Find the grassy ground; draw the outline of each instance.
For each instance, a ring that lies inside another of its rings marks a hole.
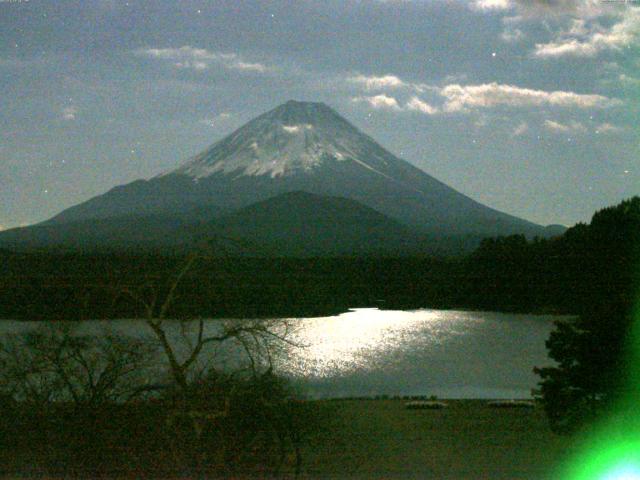
[[[338,400],[313,402],[319,417],[309,418],[308,429],[316,432],[304,447],[302,470],[304,479],[443,479],[562,480],[556,469],[576,448],[578,440],[553,434],[549,429],[543,412],[539,409],[498,409],[488,407],[486,401],[474,400],[448,401],[448,408],[439,410],[407,410],[403,400]],[[192,474],[177,471],[172,475],[152,473],[166,463],[170,453],[162,434],[163,412],[143,407],[143,411],[132,410],[114,418],[119,421],[114,424],[92,423],[72,415],[61,434],[69,434],[69,444],[53,437],[39,438],[47,433],[33,426],[31,435],[15,434],[14,429],[22,431],[12,418],[4,418],[6,439],[0,438],[0,478],[17,478],[14,472],[22,472],[21,478],[97,478],[88,467],[96,465],[105,471],[101,478],[193,478]],[[94,445],[92,432],[83,430],[84,423],[100,429],[102,441],[109,445],[122,445],[120,449],[101,449]],[[286,478],[293,478],[294,456],[289,454],[284,471]],[[231,475],[235,479],[266,478],[255,471]],[[47,473],[37,466],[43,462],[58,467]],[[214,471],[204,474],[204,478],[216,476]]]
[[[305,473],[307,478],[418,479],[552,479],[557,478],[556,468],[576,447],[571,439],[553,434],[548,428],[544,414],[540,409],[503,409],[489,408],[485,401],[448,401],[449,407],[441,410],[406,410],[402,400],[342,400],[330,402],[335,423],[330,431],[317,439],[305,452]]]

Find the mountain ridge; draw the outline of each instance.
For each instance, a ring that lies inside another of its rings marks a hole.
[[[126,251],[152,249],[168,251],[187,250],[197,245],[228,249],[235,255],[279,257],[286,256],[297,257],[390,254],[403,256],[424,253],[421,247],[424,241],[417,233],[388,217],[351,199],[323,196],[298,191],[285,193],[256,203],[230,213],[222,213],[217,209],[196,211],[188,218],[165,215],[128,216],[84,220],[62,224],[51,224],[9,230],[0,234],[0,242],[15,249],[48,248],[67,250]]]

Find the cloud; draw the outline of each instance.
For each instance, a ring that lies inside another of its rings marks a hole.
[[[394,75],[373,76],[357,75],[347,78],[349,82],[358,84],[369,90],[374,90],[388,88],[405,88],[410,86],[410,84],[402,80],[398,77]]]
[[[622,104],[620,100],[596,94],[581,94],[569,91],[550,91],[538,90],[493,82],[485,84],[471,85],[462,85],[458,83],[449,84],[443,87],[426,86],[430,91],[433,99],[441,98],[439,102],[427,101],[416,95],[406,96],[406,92],[392,95],[384,92],[374,95],[363,95],[351,97],[351,101],[365,103],[376,109],[383,109],[401,112],[417,112],[427,115],[433,115],[443,113],[466,113],[474,110],[499,107],[511,107],[515,108],[538,107],[583,108],[605,108]]]
[[[632,77],[623,73],[619,74],[618,79],[622,84],[627,85],[640,85],[640,78]]]
[[[400,110],[400,107],[396,98],[389,96],[385,94],[380,94],[373,96],[365,96],[353,97],[351,101],[358,102],[364,102],[368,104],[372,107],[378,109],[396,110]]]
[[[417,112],[428,115],[433,115],[438,113],[439,109],[416,96],[411,97],[403,106],[395,97],[383,94],[373,96],[364,96],[352,97],[352,102],[360,102],[368,104],[371,108],[390,110],[400,112],[406,112],[410,111]]]
[[[525,38],[525,34],[521,29],[510,26],[505,28],[505,29],[501,35],[502,40],[510,43],[517,42]]]
[[[263,73],[269,69],[265,65],[258,63],[254,63],[246,62],[238,60],[230,65],[227,65],[231,68],[234,68],[238,70],[253,71]]]
[[[69,107],[64,107],[61,112],[61,116],[63,120],[68,121],[76,120],[75,119],[78,112],[77,108],[73,106],[67,106]]]
[[[483,11],[492,10],[505,10],[509,9],[513,7],[511,0],[473,0],[471,3],[472,8]]]
[[[522,122],[513,130],[512,135],[514,137],[520,136],[522,135],[528,131],[528,125],[526,122]]]
[[[154,48],[140,49],[135,51],[136,54],[162,59],[171,60],[211,60],[216,58],[219,56],[210,52],[205,49],[196,48],[189,46],[185,46],[178,48],[161,48],[163,49]]]
[[[627,46],[637,43],[640,37],[640,8],[629,8],[628,12],[621,20],[607,28],[602,27],[598,22],[589,26],[582,20],[574,20],[570,29],[564,31],[552,42],[535,44],[534,56],[545,58],[567,56],[573,56],[592,57],[603,51],[612,50],[619,50]]]
[[[525,18],[538,18],[542,17],[547,18],[567,16],[571,16],[581,18],[592,18],[618,11],[621,5],[616,5],[616,1],[611,2],[600,0],[512,0],[511,4],[517,11],[520,17]]]
[[[593,57],[604,51],[615,51],[639,43],[640,37],[640,8],[635,0],[469,0],[469,5],[476,10],[485,11],[508,11],[508,16],[503,17],[504,28],[501,38],[508,42],[518,41],[525,36],[525,28],[529,22],[537,22],[551,33],[551,39],[536,43],[532,53],[534,57],[548,59],[568,56],[581,57]]]
[[[458,112],[465,111],[471,108],[485,108],[499,106],[521,107],[525,106],[542,106],[546,105],[564,107],[593,108],[603,108],[621,103],[620,101],[596,94],[579,94],[568,91],[554,91],[550,92],[525,88],[493,82],[486,84],[463,86],[459,84],[448,85],[441,89],[440,93],[446,100],[443,109],[448,112]]]
[[[366,75],[358,74],[345,76],[341,75],[335,79],[341,86],[345,81],[349,84],[355,85],[367,91],[398,90],[403,90],[412,91],[418,93],[423,93],[426,91],[435,91],[439,89],[430,84],[409,82],[396,75],[388,74],[379,76],[373,75]]]
[[[625,130],[621,127],[617,126],[610,123],[603,123],[597,126],[595,131],[597,134],[602,133],[618,133],[623,131]]]
[[[606,1],[598,0],[470,0],[470,5],[472,9],[483,11],[498,11],[516,9],[520,15],[530,17],[565,15],[571,14],[592,15],[596,15],[603,11],[606,7]]]
[[[422,101],[421,99],[414,95],[410,100],[410,101],[406,103],[406,107],[408,110],[417,111],[429,115],[433,115],[439,112],[438,108],[434,107],[426,102]]]
[[[587,131],[586,127],[582,124],[580,122],[572,121],[566,124],[565,124],[551,120],[544,120],[544,127],[548,130],[555,132],[562,133],[583,133]]]
[[[138,56],[158,59],[173,62],[173,67],[184,69],[192,69],[198,71],[207,70],[213,62],[231,70],[246,71],[262,73],[272,70],[264,64],[253,62],[248,62],[241,58],[238,54],[234,53],[215,52],[200,48],[196,48],[191,46],[183,46],[179,48],[148,48],[135,50],[134,54]]]

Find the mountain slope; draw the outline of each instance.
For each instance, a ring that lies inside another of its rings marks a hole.
[[[215,221],[206,228],[201,228],[198,232],[201,237],[221,236],[227,238],[244,240],[257,246],[256,253],[272,256],[314,256],[380,254],[400,254],[417,253],[421,242],[417,234],[410,229],[370,208],[350,199],[320,196],[303,192],[290,192],[256,203]]]
[[[148,180],[141,180],[115,188],[105,194],[64,211],[47,223],[62,223],[91,218],[171,212],[178,216],[200,205],[214,205],[228,212],[286,192],[305,191],[321,195],[346,197],[362,203],[406,225],[432,235],[502,235],[516,233],[546,236],[545,230],[540,226],[482,205],[440,182],[407,162],[396,157],[324,104],[290,101],[256,118],[176,169]]]
[[[416,232],[368,207],[350,199],[320,196],[303,192],[289,192],[248,206],[226,215],[214,218],[216,211],[201,209],[182,216],[160,215],[133,215],[58,223],[15,229],[0,233],[0,244],[15,249],[52,248],[89,250],[178,249],[189,248],[197,244],[208,243],[213,247],[213,253],[223,254],[231,252],[239,255],[278,256],[289,256],[384,255],[403,255],[421,253],[424,242]]]
[[[124,215],[115,217],[84,219],[60,224],[50,223],[8,230],[0,233],[0,246],[17,250],[24,250],[44,248],[58,248],[66,250],[120,249],[172,247],[190,243],[192,240],[190,231],[193,227],[193,222],[179,217],[167,215]]]

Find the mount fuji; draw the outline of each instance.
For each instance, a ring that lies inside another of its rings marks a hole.
[[[74,226],[77,235],[79,225],[99,224],[103,227],[110,224],[126,225],[139,217],[163,219],[154,223],[160,232],[164,228],[178,229],[216,219],[216,226],[239,210],[283,195],[292,201],[300,200],[300,195],[286,196],[290,192],[305,192],[313,196],[303,198],[307,209],[310,198],[331,197],[350,201],[350,208],[356,203],[365,208],[375,210],[399,228],[434,237],[470,236],[481,237],[520,233],[529,236],[549,236],[560,232],[557,228],[541,226],[480,204],[392,154],[324,103],[289,101],[259,116],[178,167],[147,180],[140,180],[118,187],[64,211],[38,226],[25,228],[45,228],[49,233]],[[18,242],[15,229],[0,236],[0,244],[9,232],[14,244]]]

